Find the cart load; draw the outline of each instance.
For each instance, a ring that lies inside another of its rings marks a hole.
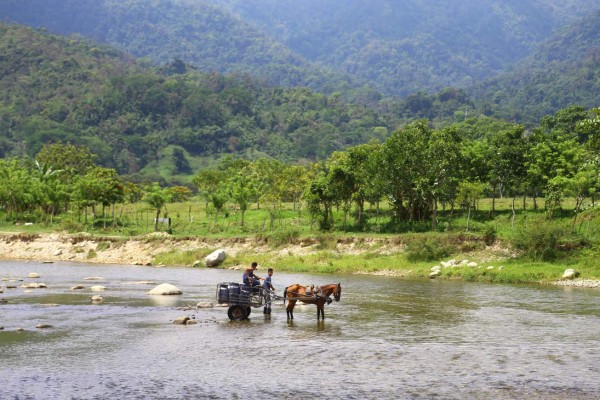
[[[228,312],[228,317],[232,320],[242,320],[248,318],[251,312],[251,307],[258,307],[262,306],[265,299],[265,290],[260,286],[249,286],[233,282],[226,282],[217,284],[216,295],[217,304],[224,304],[229,305]]]

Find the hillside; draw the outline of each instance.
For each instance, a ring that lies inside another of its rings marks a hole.
[[[75,141],[98,149],[92,137],[80,137],[80,123],[78,115],[98,96],[107,90],[110,79],[138,73],[144,70],[134,59],[112,48],[79,40],[70,40],[19,26],[0,24],[0,91],[2,95],[0,103],[0,157],[33,155],[39,151],[44,143],[50,141]]]
[[[78,34],[91,39],[117,47],[137,57],[144,57],[160,65],[179,59],[206,72],[248,73],[271,84],[282,86],[305,86],[327,92],[350,87],[358,87],[365,83],[315,65],[251,26],[220,9],[201,1],[173,0],[163,0],[148,2],[144,0],[4,0],[0,5],[0,18],[34,27],[42,27],[62,35]]]
[[[374,139],[383,140],[399,122],[393,111],[381,112],[364,106],[347,104],[337,95],[326,96],[303,88],[281,88],[268,86],[242,75],[233,76],[199,73],[179,60],[157,69],[148,67],[113,49],[99,46],[82,40],[68,39],[16,25],[0,24],[0,86],[3,96],[0,108],[0,157],[34,157],[44,144],[59,141],[85,145],[98,155],[98,162],[136,180],[149,179],[161,181],[167,176],[186,181],[193,172],[227,154],[253,157],[268,156],[287,161],[316,160],[327,158],[333,151]]]
[[[477,101],[484,105],[487,114],[510,120],[514,120],[534,124],[542,117],[562,108],[575,104],[590,108],[600,105],[600,10],[565,28],[540,45],[537,50],[507,73],[477,85],[470,93]]]
[[[570,1],[566,2],[542,1],[452,0],[448,1],[410,0],[401,2],[386,0],[369,1],[363,0],[309,0],[300,2],[288,0],[213,0],[212,3],[225,5],[244,20],[251,21],[291,49],[310,60],[317,61],[336,70],[355,75],[370,82],[378,89],[388,94],[404,96],[420,90],[437,91],[446,86],[463,87],[500,72],[529,53],[536,43],[547,38],[555,28],[599,5],[589,1]]]
[[[447,86],[464,87],[501,72],[529,54],[533,48],[560,27],[599,7],[595,0],[532,0],[528,2],[496,0],[455,0],[442,2],[431,0],[408,0],[401,2],[386,0],[308,0],[300,2],[287,0],[157,0],[150,2],[143,0],[4,0],[0,5],[0,16],[4,19],[34,26],[42,26],[61,34],[78,33],[116,46],[138,57],[146,57],[154,62],[165,63],[178,58],[205,71],[246,72],[274,84],[286,86],[305,86],[325,93],[363,86],[364,82],[388,95],[403,97],[418,91],[435,92]]]

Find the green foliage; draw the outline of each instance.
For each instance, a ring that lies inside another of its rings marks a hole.
[[[156,264],[161,264],[170,266],[177,265],[183,265],[190,266],[194,264],[197,260],[202,260],[212,251],[204,250],[194,250],[190,251],[186,251],[182,252],[174,251],[166,252],[157,254],[153,261]]]
[[[85,230],[84,226],[81,223],[68,220],[62,222],[62,229],[72,234],[75,233],[81,232]]]
[[[386,1],[372,5],[360,0],[307,0],[302,2],[273,0],[213,0],[202,2],[164,0],[149,2],[142,0],[85,2],[74,0],[5,0],[0,5],[0,13],[6,20],[48,29],[66,35],[73,33],[113,45],[136,56],[163,65],[159,70],[162,75],[172,77],[187,75],[193,70],[249,74],[274,86],[305,87],[359,103],[383,108],[395,103],[380,94],[408,99],[397,108],[399,114],[408,118],[427,118],[435,122],[462,121],[479,112],[531,124],[543,116],[574,103],[589,107],[596,106],[598,64],[594,46],[598,41],[598,17],[595,0],[543,0],[525,3],[498,0],[433,2],[424,0]],[[224,99],[232,93],[227,111],[199,92],[183,118],[193,126],[193,119],[223,120],[229,110],[238,117],[252,110],[252,96],[232,89],[223,94]],[[125,84],[139,95],[129,104],[153,113],[149,120],[157,123],[171,106],[184,99],[167,95],[161,89],[148,91]],[[95,73],[77,67],[85,65],[78,57],[57,63],[43,63],[44,73],[58,80],[74,76],[83,84],[96,77]],[[72,100],[65,104],[49,99],[44,103],[44,112],[52,122],[68,121]],[[487,82],[471,91],[478,99],[478,111],[463,89],[486,78],[497,76],[528,55],[530,59],[507,75]],[[40,135],[63,135],[63,141],[77,138],[79,131],[58,129],[47,123]],[[94,44],[86,50],[102,63],[102,56],[115,52]],[[112,167],[134,173],[135,166],[125,162]],[[326,111],[327,118],[335,127],[342,118]],[[312,135],[307,131],[300,133],[307,147]],[[219,123],[211,124],[201,131],[210,135]],[[20,81],[29,87],[41,83],[34,79]],[[203,143],[185,132],[187,138],[202,148]],[[121,102],[125,98],[117,94],[106,101]],[[16,104],[26,105],[27,96],[18,96]],[[233,127],[244,126],[241,118]],[[139,80],[144,85],[150,81],[145,77]]]
[[[594,8],[594,3],[587,1],[569,1],[558,6],[552,1],[516,4],[499,1],[455,1],[437,2],[418,0],[380,2],[373,4],[358,0],[307,0],[300,2],[289,0],[211,0],[216,5],[228,5],[230,10],[264,31],[307,59],[316,60],[337,70],[350,72],[371,83],[371,86],[390,94],[405,96],[420,90],[434,91],[449,85],[466,86],[474,80],[494,75],[528,53],[535,43],[547,37],[559,25],[570,21]]]
[[[489,246],[493,245],[496,241],[497,237],[497,231],[495,227],[491,224],[487,224],[485,228],[483,233],[483,237],[485,244]]]
[[[528,226],[520,230],[513,238],[513,245],[517,250],[521,251],[524,256],[536,261],[551,261],[556,259],[559,255],[560,246],[565,243],[568,233],[564,227],[550,223],[536,223]]]
[[[160,214],[163,209],[172,199],[173,195],[172,191],[168,188],[161,188],[156,182],[151,185],[145,188],[145,194],[142,201],[150,206],[156,212],[154,220],[154,231],[158,230],[158,226],[159,222]]]
[[[417,261],[439,261],[455,253],[457,250],[452,244],[440,242],[440,240],[434,238],[426,237],[422,239],[417,238],[409,242],[406,247],[407,259],[412,262]]]
[[[317,249],[320,250],[331,250],[335,249],[337,244],[338,238],[335,236],[331,234],[321,234],[317,236],[316,235]]]
[[[0,156],[41,157],[40,162],[48,162],[54,169],[77,168],[81,161],[115,169],[132,180],[145,183],[155,181],[179,185],[190,175],[226,153],[252,158],[262,155],[288,161],[325,159],[334,151],[368,141],[377,130],[389,131],[399,121],[391,108],[382,112],[360,105],[353,105],[339,100],[339,94],[327,96],[302,88],[275,88],[239,75],[229,77],[216,74],[205,74],[190,70],[186,74],[162,75],[115,52],[102,51],[83,41],[74,42],[60,37],[14,25],[0,24],[0,47],[5,55],[2,61],[3,74],[0,78],[0,87],[7,101],[0,104]],[[68,65],[73,74],[49,75],[39,62],[39,57],[49,65]],[[45,108],[48,102],[61,109],[61,119]],[[81,152],[84,147],[94,152],[87,157]]]
[[[267,238],[269,244],[275,247],[281,246],[293,243],[297,241],[300,236],[300,231],[296,229],[291,229],[287,230],[277,230],[269,234]]]
[[[96,252],[98,252],[106,250],[110,248],[111,247],[111,243],[107,241],[103,241],[99,243],[98,244],[96,247]]]
[[[471,92],[476,102],[480,103],[487,115],[492,115],[503,119],[519,121],[528,125],[533,125],[541,118],[574,104],[589,108],[597,106],[600,87],[600,59],[596,45],[600,39],[600,11],[592,9],[587,13],[586,17],[559,30],[536,50],[507,73],[478,84]]]

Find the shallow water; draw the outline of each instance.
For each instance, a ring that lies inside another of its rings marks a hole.
[[[288,321],[281,301],[275,304],[270,318],[255,308],[248,321],[229,321],[225,307],[186,310],[200,301],[214,302],[216,283],[241,280],[241,272],[207,269],[173,268],[58,263],[48,264],[0,261],[0,277],[48,284],[48,289],[6,289],[7,283],[19,286],[24,282],[2,282],[6,304],[0,304],[0,399],[91,399],[288,398],[307,397],[357,399],[405,398],[416,399],[522,399],[600,399],[600,290],[531,286],[492,285],[434,280],[414,281],[386,277],[342,276],[275,273],[273,281],[280,295],[284,286],[293,283],[322,284],[342,282],[342,299],[325,307],[326,321],[317,323],[315,306],[297,306],[293,322]],[[148,296],[147,291],[164,281],[175,285],[185,292],[182,296]],[[69,288],[77,284],[106,286],[106,292],[73,291]],[[171,324],[176,317],[193,316],[200,324],[185,326]],[[90,297],[98,293],[105,299],[101,304],[91,304]],[[30,272],[40,273],[41,279],[24,278]],[[84,277],[101,276],[103,281],[84,281]],[[52,325],[50,329],[36,329],[41,322]]]

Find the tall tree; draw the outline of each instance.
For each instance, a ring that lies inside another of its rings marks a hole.
[[[161,212],[166,205],[171,201],[172,196],[172,192],[167,188],[161,188],[158,183],[154,182],[152,185],[146,186],[144,195],[142,201],[147,204],[156,211],[154,222],[154,230],[158,232],[158,226]]]
[[[236,172],[231,171],[232,175],[228,179],[228,188],[231,200],[239,207],[241,214],[241,226],[245,226],[245,213],[251,204],[257,200],[259,196],[258,183],[255,178],[250,167],[246,166]]]

